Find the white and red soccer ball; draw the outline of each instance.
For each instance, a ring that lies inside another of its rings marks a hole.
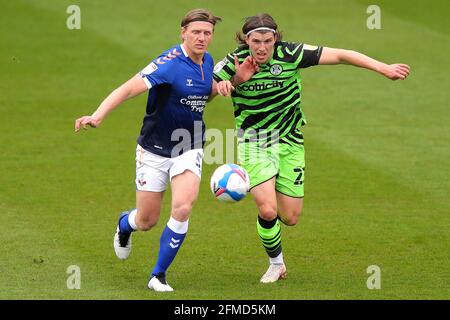
[[[249,190],[250,183],[248,174],[243,168],[238,165],[234,164],[225,164],[220,166],[216,169],[211,177],[210,184],[211,190],[215,197],[219,200],[227,202],[236,202],[241,200],[245,197]]]

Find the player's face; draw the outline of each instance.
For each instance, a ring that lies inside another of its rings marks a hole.
[[[213,35],[213,26],[210,22],[196,21],[189,23],[186,27],[182,28],[182,33],[183,43],[189,55],[191,53],[195,55],[203,55],[206,51],[210,42],[211,42]]]
[[[273,54],[275,41],[276,41],[275,35],[271,32],[262,33],[258,32],[253,32],[247,37],[246,41],[249,46],[252,55],[256,60],[257,64],[263,64],[269,61]]]

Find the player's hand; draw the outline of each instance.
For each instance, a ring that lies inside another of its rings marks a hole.
[[[392,64],[390,65],[386,65],[386,66],[382,72],[383,75],[392,80],[405,80],[408,76],[410,72],[410,66],[405,64]]]
[[[229,80],[225,80],[223,81],[219,81],[221,82],[217,83],[217,92],[222,96],[229,96],[234,89],[235,89],[234,87]]]
[[[234,58],[234,62],[236,71],[234,78],[235,82],[233,84],[238,85],[247,81],[251,79],[251,78],[255,73],[259,71],[259,67],[255,59],[251,56],[246,57],[242,63],[242,64],[239,63],[239,59],[235,54]]]
[[[90,116],[84,116],[80,118],[78,118],[75,122],[75,132],[78,132],[81,128],[86,129],[89,127],[87,126],[94,128],[98,127],[100,125],[101,121],[100,119]]]

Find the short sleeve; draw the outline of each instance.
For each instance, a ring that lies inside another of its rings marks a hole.
[[[171,82],[174,74],[174,68],[175,60],[165,61],[160,57],[153,61],[144,68],[139,73],[149,89],[155,86]]]
[[[228,54],[225,58],[217,63],[214,68],[213,78],[218,82],[225,80],[229,80],[235,73],[236,72],[234,64],[234,58],[232,54]]]
[[[302,51],[300,63],[298,64],[298,68],[307,68],[311,66],[314,66],[319,64],[320,57],[322,53],[323,47],[319,46],[313,46],[306,44],[302,44]]]

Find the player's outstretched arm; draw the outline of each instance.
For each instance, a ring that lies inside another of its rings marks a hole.
[[[86,129],[89,127],[97,128],[100,124],[110,112],[126,100],[130,98],[134,97],[148,90],[147,86],[139,74],[138,74],[126,82],[109,94],[107,98],[104,100],[93,114],[89,116],[84,116],[76,119],[75,124],[75,132],[78,132],[81,128]]]
[[[365,68],[379,73],[392,80],[405,80],[408,76],[410,72],[410,67],[405,64],[387,64],[376,60],[361,53],[351,50],[339,49],[324,47],[319,61],[319,65],[349,64],[355,66]]]

